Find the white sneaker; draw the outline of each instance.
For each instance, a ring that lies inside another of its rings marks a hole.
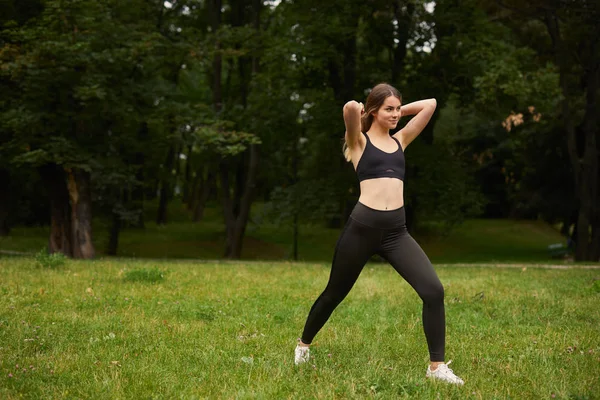
[[[308,361],[310,357],[310,348],[307,346],[302,346],[298,344],[295,349],[295,364],[298,365],[304,363]]]
[[[428,366],[426,377],[431,378],[438,379],[450,383],[459,385],[463,385],[464,381],[460,378],[456,376],[453,372],[448,366],[452,361],[447,362],[449,363],[443,363],[439,365],[435,371],[431,371],[430,366]]]

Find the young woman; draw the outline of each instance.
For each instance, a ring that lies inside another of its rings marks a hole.
[[[353,162],[360,184],[360,197],[337,243],[328,284],[311,308],[302,335],[295,350],[295,364],[307,362],[310,356],[309,347],[313,339],[326,322],[334,310],[348,294],[369,258],[378,253],[413,287],[423,301],[422,321],[430,355],[430,363],[425,376],[460,385],[464,383],[444,362],[445,332],[444,289],[427,256],[407,231],[403,196],[405,167],[404,150],[418,136],[428,123],[436,107],[436,99],[421,100],[402,106],[400,93],[393,86],[383,83],[374,87],[367,98],[365,106],[355,101],[347,102],[342,110],[346,127],[344,153],[347,160]],[[411,121],[394,135],[390,136],[388,131],[396,127],[401,115],[415,115]]]

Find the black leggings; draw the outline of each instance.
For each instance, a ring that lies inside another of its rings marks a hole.
[[[412,286],[423,301],[422,319],[431,361],[444,361],[445,335],[444,289],[431,263],[421,248],[406,230],[404,207],[396,210],[382,211],[369,208],[361,203],[357,203],[336,245],[329,281],[325,289],[313,305],[308,316],[301,339],[303,343],[310,344],[315,336],[327,321],[334,310],[347,295],[357,280],[364,266],[372,255],[378,254],[389,262],[398,273]]]

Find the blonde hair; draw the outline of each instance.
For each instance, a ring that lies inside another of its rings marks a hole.
[[[382,106],[385,101],[385,99],[392,96],[397,98],[402,102],[402,95],[396,88],[386,83],[380,83],[372,89],[367,97],[365,105],[365,111],[361,118],[361,128],[362,132],[367,132],[371,127],[373,120],[373,113],[377,111]],[[350,150],[344,138],[342,150],[346,161],[351,162],[352,159]]]

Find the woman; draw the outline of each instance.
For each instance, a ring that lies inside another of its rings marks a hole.
[[[436,108],[436,99],[418,101],[402,106],[400,93],[393,86],[383,83],[374,87],[368,96],[365,106],[355,101],[347,102],[342,110],[346,127],[344,153],[347,160],[353,162],[360,184],[360,197],[337,243],[333,259],[329,282],[310,310],[302,335],[295,350],[295,363],[300,364],[308,361],[310,354],[309,346],[315,336],[351,289],[369,258],[377,253],[389,262],[396,271],[413,287],[423,301],[423,325],[430,355],[430,363],[425,376],[460,385],[464,383],[444,362],[445,328],[444,290],[428,258],[407,231],[403,196],[405,167],[404,150],[424,129]],[[396,128],[401,115],[416,115],[407,125],[391,137],[388,130]]]

